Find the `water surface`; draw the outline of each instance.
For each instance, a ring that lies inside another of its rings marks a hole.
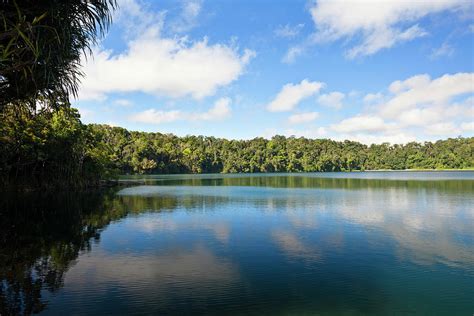
[[[4,195],[1,202],[0,297],[0,315],[39,312],[45,315],[70,314],[290,314],[473,314],[474,310],[474,172],[359,172],[355,173],[165,176],[129,177],[136,184],[105,192],[77,194],[48,194]]]

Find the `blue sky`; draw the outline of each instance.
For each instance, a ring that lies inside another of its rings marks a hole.
[[[83,62],[84,76],[78,99],[72,102],[80,111],[84,122],[110,124],[134,130],[191,135],[205,135],[238,139],[278,135],[355,140],[366,143],[422,141],[474,135],[474,4],[470,1],[447,0],[429,1],[372,1],[366,0],[334,1],[271,1],[267,0],[223,1],[198,0],[160,1],[120,0],[110,32],[94,51],[94,55]]]

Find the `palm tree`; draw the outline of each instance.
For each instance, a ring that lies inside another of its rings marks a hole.
[[[5,0],[0,2],[0,112],[9,104],[16,107],[26,103],[34,111],[38,99],[49,100],[52,106],[66,105],[70,95],[76,96],[81,73],[80,68],[80,60],[83,55],[90,55],[92,46],[105,34],[111,22],[112,12],[116,7],[116,0]]]

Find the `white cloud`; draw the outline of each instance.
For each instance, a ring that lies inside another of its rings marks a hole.
[[[293,26],[288,24],[287,24],[283,26],[280,25],[275,31],[275,35],[279,37],[288,38],[293,38],[297,36],[301,31],[304,26],[304,24],[298,24]]]
[[[460,124],[462,130],[468,132],[474,132],[474,121],[470,121],[472,122],[465,122],[461,123],[461,126]]]
[[[402,32],[398,32],[394,30],[390,29],[385,29],[377,31],[366,37],[364,41],[361,44],[354,47],[345,53],[347,58],[352,59],[361,56],[372,55],[380,50],[385,48],[389,48],[393,46],[399,42],[408,41],[418,37],[422,37],[427,35],[429,33],[426,32],[417,25],[415,25],[410,28]]]
[[[198,17],[202,10],[202,2],[198,0],[186,0],[182,2],[182,9],[181,13],[177,19],[171,23],[171,30],[178,33],[185,32],[190,30],[196,26],[198,22]]]
[[[398,117],[403,111],[412,109],[421,106],[425,107],[449,104],[452,98],[474,92],[474,73],[458,73],[456,74],[446,74],[438,78],[432,80],[428,75],[420,75],[414,76],[403,81],[395,81],[390,85],[389,90],[394,94],[381,108],[380,112],[383,117],[392,118]]]
[[[276,134],[282,134],[288,137],[294,136],[297,137],[303,137],[315,139],[316,138],[322,138],[327,137],[328,132],[326,128],[324,127],[316,127],[312,128],[305,128],[304,130],[294,129],[287,129],[282,132],[274,133],[273,132],[272,136]]]
[[[442,122],[434,124],[428,125],[427,125],[425,129],[425,132],[430,135],[441,136],[449,135],[451,136],[458,135],[462,132],[461,131],[458,127],[456,127],[454,123],[450,122]]]
[[[345,97],[344,93],[339,92],[335,91],[337,92],[333,92],[326,94],[321,95],[318,99],[319,103],[324,106],[329,107],[336,109],[340,109],[342,106],[342,101]]]
[[[409,126],[425,126],[428,124],[432,124],[439,121],[443,118],[442,111],[430,108],[421,109],[417,108],[399,113],[398,121],[404,125]]]
[[[294,47],[290,47],[285,55],[282,59],[282,62],[289,64],[293,63],[296,59],[299,56],[304,53],[304,48],[301,46],[292,46]]]
[[[273,240],[275,241],[278,246],[287,256],[293,260],[296,258],[299,259],[313,261],[320,261],[322,256],[322,252],[316,245],[312,244],[307,244],[301,241],[295,233],[287,231],[275,230],[271,235]]]
[[[214,106],[205,112],[187,112],[179,110],[162,111],[154,109],[150,109],[137,113],[131,117],[131,121],[152,124],[158,124],[179,121],[212,121],[225,119],[230,116],[231,112],[230,102],[231,103],[230,98],[220,98],[215,102]]]
[[[173,122],[175,121],[184,119],[184,116],[182,112],[178,110],[166,111],[161,111],[153,109],[149,109],[142,112],[136,114],[131,117],[131,121],[143,123],[156,124]]]
[[[402,80],[394,81],[389,85],[387,93],[367,94],[362,100],[367,103],[377,102],[377,105],[366,108],[364,112],[352,117],[347,118],[330,126],[332,131],[340,133],[334,137],[339,139],[343,138],[359,140],[366,143],[387,141],[401,143],[418,139],[424,140],[438,138],[455,137],[469,131],[469,123],[461,120],[466,117],[473,117],[474,113],[474,73],[458,73],[456,74],[447,74],[433,79],[426,75],[418,75]]]
[[[370,93],[366,95],[365,95],[363,99],[364,102],[367,103],[373,103],[378,101],[382,99],[383,98],[383,94],[381,93]]]
[[[231,102],[230,98],[225,97],[217,100],[212,108],[208,111],[203,113],[199,113],[191,114],[190,116],[190,120],[218,120],[223,119],[230,116],[231,112],[231,108],[230,106]]]
[[[340,122],[340,123],[332,125],[331,129],[337,132],[343,133],[362,132],[380,132],[388,130],[394,127],[390,124],[387,124],[383,119],[377,116],[369,115],[359,115],[354,117],[345,119]]]
[[[389,143],[394,144],[403,144],[417,140],[416,136],[412,134],[404,132],[400,132],[389,132],[380,134],[370,133],[359,133],[341,134],[334,137],[335,140],[348,140],[357,141],[368,145],[373,144]]]
[[[389,0],[376,1],[358,0],[343,1],[319,0],[314,2],[310,12],[317,31],[313,39],[318,42],[333,41],[342,39],[353,40],[360,39],[360,42],[350,49],[346,54],[349,58],[373,54],[384,48],[389,48],[401,42],[411,40],[418,37],[424,36],[428,33],[415,22],[427,16],[447,11],[453,11],[465,9],[469,11],[469,1],[461,0],[410,1],[404,0],[397,1]]]
[[[122,107],[129,107],[133,105],[133,104],[130,100],[126,99],[118,99],[114,101],[114,104]]]
[[[121,27],[126,38],[134,38],[144,33],[149,29],[153,28],[158,29],[162,29],[165,21],[166,11],[156,11],[148,7],[148,5],[142,2],[138,2],[137,0],[118,0],[118,10],[114,11],[114,15],[113,19],[115,24]]]
[[[441,57],[446,56],[448,57],[453,55],[454,53],[454,48],[446,42],[441,45],[441,46],[437,48],[432,50],[432,52],[429,57],[433,60]]]
[[[464,103],[460,104],[455,104],[447,106],[445,105],[440,105],[427,107],[415,108],[404,111],[399,114],[395,119],[401,126],[416,126],[423,127],[443,121],[450,120],[454,119],[462,115],[467,112],[467,108]]]
[[[298,84],[289,83],[283,86],[283,87],[274,99],[267,105],[267,109],[272,112],[278,112],[289,111],[293,109],[300,102],[304,99],[309,97],[317,93],[324,85],[323,83],[319,82],[312,82],[305,79]]]
[[[291,124],[298,124],[311,122],[318,118],[319,117],[319,113],[315,112],[309,112],[307,113],[303,113],[295,114],[291,115],[288,119],[288,122]]]
[[[125,51],[117,53],[99,48],[95,49],[93,58],[89,58],[83,62],[83,72],[85,73],[79,93],[79,99],[104,99],[109,93],[120,92],[138,92],[174,98],[188,96],[198,99],[213,95],[218,88],[228,85],[239,78],[244,72],[246,66],[255,55],[254,51],[245,48],[242,53],[232,44],[227,45],[219,43],[211,44],[207,38],[191,42],[187,37],[163,37],[161,33],[164,21],[164,14],[151,14],[142,5],[135,1],[120,1],[122,9],[117,22],[128,30],[132,30]],[[199,12],[198,8],[193,5],[194,2],[187,2],[189,12]]]
[[[241,55],[234,49],[222,44],[209,45],[207,39],[192,43],[188,43],[183,39],[160,38],[158,34],[151,34],[130,42],[127,51],[118,55],[113,55],[111,51],[98,50],[94,55],[94,59],[89,59],[84,67],[85,77],[82,81],[82,86],[79,95],[81,99],[96,99],[113,92],[141,92],[172,97],[181,97],[189,95],[197,99],[213,95],[219,87],[226,86],[235,80],[242,74],[247,63],[254,56],[254,52],[247,50]]]

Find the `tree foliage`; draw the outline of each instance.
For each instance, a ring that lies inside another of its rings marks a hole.
[[[81,56],[88,53],[91,47],[106,31],[111,21],[111,11],[115,6],[115,0],[5,0],[0,2],[0,111],[8,104],[27,104],[32,108],[36,107],[39,98],[52,100],[61,99],[67,100],[70,95],[76,94],[81,73],[79,69]],[[57,101],[46,104],[58,105]]]
[[[92,184],[97,184],[100,179],[111,176],[108,161],[104,154],[107,150],[101,148],[92,135],[90,127],[82,124],[77,111],[67,105],[58,105],[58,111],[47,108],[33,114],[27,106],[21,107],[9,106],[0,113],[0,183],[6,184],[25,185],[29,187],[44,186],[54,186],[64,184],[76,186],[82,186]]]
[[[308,172],[343,171],[387,169],[393,170],[414,169],[461,169],[474,167],[473,151],[474,147],[474,138],[452,138],[435,142],[416,143],[412,142],[405,145],[391,145],[387,143],[369,146],[349,140],[341,142],[325,139],[315,139],[275,136],[271,139],[257,138],[250,140],[229,140],[212,137],[196,136],[177,137],[171,134],[131,132],[119,127],[112,127],[105,125],[91,125],[92,133],[96,136],[96,140],[107,152],[111,165],[122,173],[213,173],[217,172],[232,173],[285,172]]]

